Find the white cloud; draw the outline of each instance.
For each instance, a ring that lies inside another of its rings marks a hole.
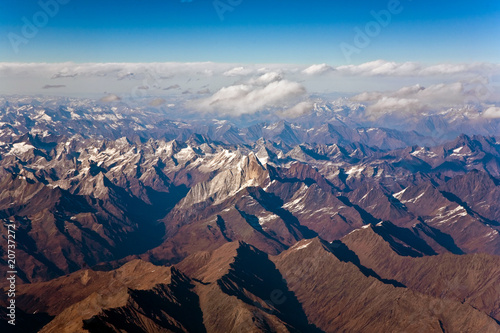
[[[440,110],[444,108],[466,104],[467,93],[462,82],[457,82],[453,83],[432,85],[426,88],[417,85],[405,87],[393,92],[366,92],[352,97],[353,101],[368,103],[365,111],[370,115],[375,116],[394,113],[403,115],[421,112],[431,112]]]
[[[315,75],[333,71],[343,75],[356,76],[411,76],[420,77],[425,76],[460,75],[464,74],[486,76],[500,74],[500,64],[484,63],[448,64],[423,65],[416,62],[394,62],[383,60],[378,60],[356,65],[339,66],[335,68],[323,63],[304,67],[282,64],[267,65],[231,64],[207,62],[187,63],[166,62],[162,63],[74,63],[70,62],[60,63],[0,63],[0,77],[17,75],[26,76],[40,75],[47,78],[62,79],[88,77],[108,77],[116,79],[132,79],[141,80],[147,77],[152,77],[163,80],[185,75],[200,76],[215,76],[232,77],[247,76],[255,73],[264,74],[270,72],[277,72],[282,74],[305,75]]]
[[[482,63],[458,64],[441,64],[426,66],[416,62],[406,62],[400,63],[381,60],[377,60],[357,65],[352,65],[340,66],[336,68],[337,72],[347,75],[378,76],[438,76],[461,75],[465,74],[472,75],[486,75],[500,73],[500,64]]]
[[[500,65],[487,63],[422,65],[416,62],[393,62],[381,60],[334,68],[326,64],[316,64],[309,66],[282,64],[238,64],[203,62],[191,63],[73,63],[0,63],[0,90],[5,94],[55,94],[74,97],[87,97],[99,99],[105,91],[122,97],[124,102],[137,97],[163,98],[168,101],[172,98],[179,99],[178,104],[201,96],[182,92],[202,93],[213,92],[227,94],[231,89],[251,96],[256,95],[259,89],[278,87],[284,92],[294,85],[315,94],[348,93],[368,91],[355,97],[360,101],[367,102],[372,106],[385,96],[384,103],[379,102],[379,106],[389,103],[395,108],[399,105],[409,105],[407,100],[418,99],[420,104],[426,106],[460,103],[469,103],[477,105],[483,103],[497,105],[500,95],[498,88],[493,89],[500,74]],[[217,106],[227,111],[221,104],[229,104],[229,99],[219,95],[220,100],[213,100],[213,106],[204,106],[206,110],[213,109]],[[300,101],[288,101],[288,103],[274,103],[279,107],[285,108]],[[62,89],[42,89],[45,85],[49,87],[58,85]],[[253,106],[244,106],[240,108],[251,113]],[[265,107],[273,105],[263,98]],[[388,90],[389,92],[369,92],[375,90]],[[404,99],[396,104],[394,99]],[[441,82],[446,82],[446,86],[440,86]],[[271,85],[276,82],[283,83]]]
[[[383,60],[378,60],[356,65],[351,65],[341,66],[336,68],[337,71],[343,74],[352,75],[364,75],[368,76],[381,75],[414,75],[422,68],[419,64],[412,62],[398,63],[394,62],[390,62]]]
[[[334,69],[333,67],[326,65],[328,64],[322,63],[324,64],[315,64],[308,67],[302,71],[303,74],[310,75],[318,75],[323,74],[330,71],[333,71]]]
[[[282,75],[280,73],[274,72],[268,72],[256,78],[252,78],[247,82],[251,85],[266,85],[272,82],[279,81],[283,79]]]
[[[252,69],[239,66],[241,67],[235,67],[223,73],[224,76],[234,77],[235,76],[246,76],[252,73],[253,71]]]
[[[417,99],[399,98],[383,96],[373,104],[368,106],[366,110],[370,115],[380,115],[391,114],[395,112],[398,112],[402,114],[413,113],[425,110],[427,106],[421,102]]]
[[[199,75],[208,76],[209,76],[209,77],[214,75],[214,71],[210,69],[205,69],[196,73]]]
[[[306,90],[303,86],[296,82],[286,80],[282,80],[280,76],[270,73],[266,73],[258,78],[250,80],[248,83],[229,86],[222,88],[208,98],[191,101],[188,105],[200,111],[217,113],[223,115],[229,115],[236,116],[244,114],[250,114],[270,108],[282,106],[287,102],[305,94]]]
[[[440,64],[431,66],[424,68],[420,71],[420,75],[452,75],[465,73],[478,74],[480,75],[485,74],[492,74],[500,72],[500,67],[498,64],[482,63],[472,63],[470,64]]]
[[[500,118],[500,107],[494,106],[490,106],[483,112],[483,116],[486,118]]]
[[[67,62],[63,63],[0,63],[0,76],[12,75],[22,73],[29,75],[41,75],[56,79],[83,77],[109,77],[117,79],[137,79],[141,80],[148,76],[152,76],[158,79],[168,79],[172,78],[176,75],[188,73],[192,75],[196,75],[209,76],[227,71],[234,66],[227,64],[223,64],[207,62],[187,63],[166,62],[164,63],[80,63]]]
[[[285,118],[295,118],[308,114],[313,110],[314,104],[313,102],[309,101],[304,101],[297,104],[291,108],[287,109],[286,110],[277,112],[277,116],[278,115]]]

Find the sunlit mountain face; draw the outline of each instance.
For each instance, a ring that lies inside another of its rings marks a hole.
[[[8,1],[0,7],[0,224],[0,264],[6,277],[0,280],[0,332],[439,332],[500,332],[500,85],[499,36],[500,8],[497,2],[364,1],[338,2],[188,1],[111,2],[46,0],[28,3]]]

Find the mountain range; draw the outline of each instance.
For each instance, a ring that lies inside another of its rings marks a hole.
[[[22,332],[441,332],[500,332],[500,146],[498,122],[476,123],[467,134],[448,113],[428,124],[417,123],[403,130],[393,124],[386,127],[361,122],[362,104],[316,104],[316,114],[289,121],[257,122],[243,128],[228,120],[168,120],[169,115],[158,109],[137,110],[121,104],[111,105],[78,100],[17,98],[0,102],[0,219],[16,223],[18,287],[18,329]],[[6,266],[6,241],[0,245],[1,265]],[[6,292],[0,298],[2,319],[6,314]],[[0,227],[5,239],[6,227],[4,222]]]

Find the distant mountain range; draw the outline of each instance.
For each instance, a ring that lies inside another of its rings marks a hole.
[[[2,101],[0,116],[0,219],[17,223],[17,250],[19,331],[24,332],[392,332],[500,332],[500,144],[497,120],[476,123],[467,128],[478,135],[458,134],[469,120],[458,121],[449,114],[431,117],[404,128],[394,124],[384,127],[361,123],[362,105],[333,104],[315,105],[315,114],[289,121],[257,123],[244,127],[227,120],[169,120],[170,115],[158,109],[136,109],[77,100],[52,99],[37,101],[20,99]],[[6,316],[6,293],[0,293],[0,316]],[[1,265],[6,265],[6,242],[0,243]],[[6,226],[1,224],[2,235],[6,235]]]
[[[471,105],[450,109],[437,113],[418,115],[403,114],[399,116],[393,114],[375,118],[366,113],[364,105],[342,98],[329,103],[318,97],[311,112],[294,119],[283,120],[268,112],[229,118],[222,120],[215,115],[194,113],[183,109],[183,102],[152,107],[133,107],[124,102],[104,103],[86,99],[60,98],[6,97],[0,99],[0,141],[9,142],[16,136],[29,133],[33,135],[44,136],[56,134],[68,137],[79,135],[85,138],[97,138],[113,140],[125,137],[134,142],[144,142],[151,138],[158,139],[186,141],[194,134],[202,136],[206,139],[227,144],[251,144],[260,138],[289,145],[306,144],[348,144],[356,142],[382,149],[395,149],[414,145],[429,146],[440,144],[453,139],[461,134],[491,136],[500,136],[500,118],[488,118],[482,116],[482,111]]]

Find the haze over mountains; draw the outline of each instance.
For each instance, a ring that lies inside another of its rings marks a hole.
[[[176,107],[131,107],[120,101],[105,103],[83,99],[8,97],[0,101],[0,219],[16,221],[19,288],[20,331],[63,332],[252,332],[500,332],[500,160],[499,119],[484,116],[485,110],[471,105],[417,118],[366,119],[366,105],[348,100],[316,101],[310,114],[286,120],[259,121],[259,115],[222,120],[213,118],[190,120],[191,115],[181,115]],[[0,248],[3,266],[6,249],[4,241]]]

